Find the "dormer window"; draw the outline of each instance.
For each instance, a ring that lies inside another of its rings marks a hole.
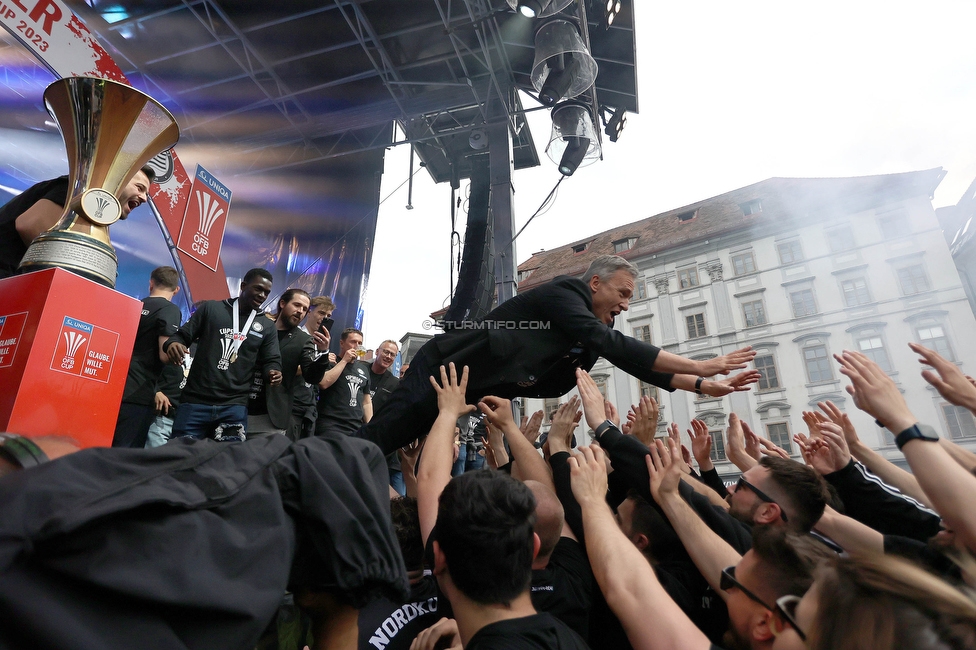
[[[686,222],[694,219],[697,214],[697,210],[692,210],[680,213],[677,216],[679,222]]]
[[[617,240],[613,242],[614,246],[615,255],[631,249],[636,243],[638,239],[637,237],[629,237],[629,238]]]
[[[572,251],[575,253],[581,253],[586,250],[588,246],[588,242],[572,246]]]
[[[745,216],[749,216],[760,213],[762,210],[761,202],[759,198],[742,204],[741,203],[740,207],[742,211]]]

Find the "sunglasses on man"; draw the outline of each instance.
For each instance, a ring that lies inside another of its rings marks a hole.
[[[776,504],[780,510],[780,516],[783,522],[788,522],[788,518],[787,514],[780,504],[746,480],[740,475],[736,484],[734,492],[738,492],[743,486],[751,491],[761,500],[767,503]]]
[[[770,607],[758,596],[739,582],[735,576],[735,566],[731,566],[724,569],[721,573],[719,587],[726,592],[733,588],[738,589],[751,600],[768,610],[774,612],[787,624],[791,626],[802,640],[806,640],[805,634],[796,623],[796,608],[801,599],[798,595],[786,595],[776,600],[774,607]]]

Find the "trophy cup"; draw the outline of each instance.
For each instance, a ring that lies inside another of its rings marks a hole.
[[[52,268],[62,268],[114,289],[118,271],[118,260],[109,238],[109,226],[121,217],[122,211],[117,197],[135,173],[155,155],[173,147],[179,138],[179,127],[171,113],[149,96],[124,84],[98,78],[70,77],[53,82],[44,92],[45,106],[60,128],[65,144],[69,166],[69,189],[64,213],[56,225],[36,238],[27,249],[19,268],[23,272]]]

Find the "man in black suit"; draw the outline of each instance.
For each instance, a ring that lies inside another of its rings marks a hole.
[[[276,385],[266,385],[261,372],[255,374],[248,405],[248,421],[247,434],[249,438],[263,434],[284,434],[296,441],[301,428],[301,422],[296,422],[292,415],[295,387],[306,375],[309,381],[319,381],[329,366],[328,349],[330,342],[328,336],[317,330],[310,335],[298,326],[308,313],[310,301],[309,295],[304,290],[292,288],[284,292],[278,303],[278,311],[274,318],[282,366],[282,382]]]
[[[560,397],[576,387],[576,368],[590,370],[601,356],[625,372],[669,391],[680,389],[716,396],[747,389],[760,377],[757,371],[748,371],[717,382],[705,378],[743,368],[756,354],[748,347],[707,360],[689,360],[613,330],[614,318],[629,307],[638,271],[634,265],[618,256],[603,255],[594,260],[582,278],[563,276],[500,304],[479,323],[461,323],[428,341],[411,360],[411,367],[385,405],[358,433],[388,453],[426,434],[437,416],[436,394],[429,380],[439,366],[453,362],[459,371],[469,365],[468,404],[475,404],[488,394],[508,399],[519,397]]]

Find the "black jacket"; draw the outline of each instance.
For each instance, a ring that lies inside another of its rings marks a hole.
[[[299,328],[292,328],[278,341],[281,359],[282,381],[279,385],[264,385],[267,412],[271,421],[277,428],[286,429],[290,428],[295,394],[295,386],[301,382],[318,383],[330,365],[327,353],[318,355],[313,341],[309,335]],[[302,375],[296,374],[301,367]]]
[[[390,520],[385,461],[376,448],[365,441],[308,439],[292,444],[282,435],[238,443],[180,439],[153,449],[91,448],[0,479],[0,647],[32,650],[130,648],[145,645],[161,648],[250,649],[275,613],[286,588],[336,591],[344,601],[358,607],[381,595],[396,600],[408,596],[406,573]]]

